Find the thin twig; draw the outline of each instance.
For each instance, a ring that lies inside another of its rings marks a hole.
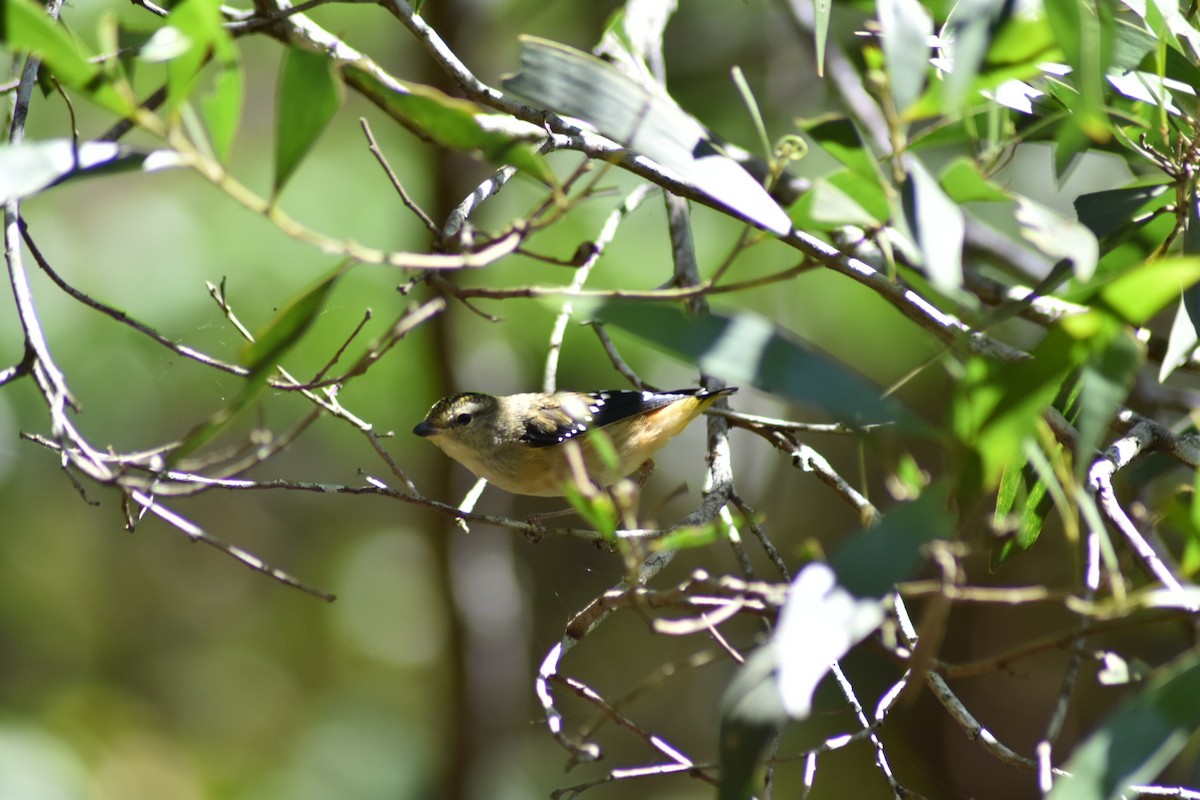
[[[359,121],[369,145],[369,151],[377,160],[392,184],[402,202],[422,223],[431,233],[437,235],[439,231],[435,223],[425,212],[409,195],[380,148],[376,140],[368,122],[365,118],[360,118]]]

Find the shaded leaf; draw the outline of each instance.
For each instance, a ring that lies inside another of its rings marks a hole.
[[[1158,378],[1161,384],[1179,367],[1188,361],[1200,342],[1197,325],[1200,321],[1200,286],[1193,286],[1183,292],[1179,302],[1169,335],[1166,351],[1161,362]]]
[[[277,99],[275,168],[273,194],[278,195],[295,170],[323,132],[342,102],[344,90],[329,56],[293,44],[287,50],[283,61]]]
[[[1184,289],[1169,336],[1167,350],[1160,367],[1159,379],[1162,383],[1176,368],[1186,362],[1200,342],[1200,283]],[[1190,256],[1200,255],[1200,202],[1193,196],[1189,201],[1183,240],[1183,252]]]
[[[1144,784],[1154,779],[1191,738],[1200,725],[1200,650],[1193,649],[1162,669],[1134,696],[1123,702],[1117,710],[1074,751],[1063,767],[1072,777],[1059,779],[1048,796],[1050,800],[1115,800],[1135,784]]]
[[[1109,317],[1095,314],[1063,318],[1062,326],[1077,338],[1086,341],[1091,352],[1083,367],[1077,427],[1079,431],[1078,448],[1075,470],[1077,480],[1081,480],[1107,432],[1111,421],[1127,396],[1135,375],[1143,360],[1142,348],[1126,327]]]
[[[662,349],[697,366],[704,372],[719,376],[732,385],[752,385],[802,404],[824,410],[836,418],[856,423],[900,420],[915,424],[915,420],[898,404],[881,396],[881,390],[856,373],[824,356],[814,352],[764,317],[748,312],[731,315],[713,313],[697,318],[688,317],[675,306],[614,301],[606,303],[595,312],[595,317],[639,336]]]
[[[657,86],[640,84],[608,63],[586,53],[548,40],[525,36],[521,40],[521,72],[504,80],[504,89],[536,105],[586,122],[608,137],[648,157],[744,220],[781,235],[791,231],[791,220],[767,191],[736,161],[724,154],[705,128]]]
[[[1133,217],[1143,210],[1149,202],[1164,195],[1170,187],[1164,181],[1150,184],[1136,184],[1126,187],[1083,194],[1076,198],[1074,205],[1080,223],[1084,225],[1098,238],[1103,238],[1123,227],[1130,224]]]
[[[839,584],[856,597],[879,599],[892,590],[895,584],[912,576],[922,561],[922,548],[931,540],[949,538],[954,533],[954,518],[948,510],[948,486],[940,483],[928,487],[917,500],[895,506],[876,524],[862,531],[839,548],[832,556],[829,563],[837,575]]]
[[[945,94],[946,111],[952,113],[957,111],[979,72],[991,45],[992,30],[1002,24],[1002,18],[1009,13],[1012,5],[1004,0],[959,0],[953,6],[942,33],[943,39],[952,43],[953,68],[945,78],[946,87]]]
[[[953,428],[959,439],[978,460],[979,478],[983,487],[989,490],[997,485],[1006,466],[1020,457],[1024,440],[1033,433],[1040,415],[1050,406],[1068,372],[1084,360],[1087,351],[1056,327],[1051,329],[1030,360],[1017,364],[1001,364],[980,358],[968,359],[964,376],[956,388],[952,406]],[[975,476],[963,473],[964,480],[972,480]]]
[[[857,126],[849,119],[842,117],[822,119],[805,125],[804,130],[821,148],[838,161],[858,174],[877,180],[879,171],[877,161],[873,153],[864,140]]]
[[[745,800],[751,796],[759,758],[768,741],[787,720],[776,678],[777,662],[776,646],[773,641],[752,652],[744,664],[739,667],[721,697],[721,716],[719,746],[720,769],[719,800]]]
[[[1094,142],[1106,142],[1111,136],[1104,101],[1105,76],[1111,63],[1113,50],[1114,12],[1112,0],[1047,0],[1044,4],[1047,19],[1072,71],[1071,78],[1077,93],[1066,96],[1071,113],[1062,127],[1058,145],[1073,154],[1087,145],[1077,141],[1077,137]],[[1059,153],[1057,157],[1061,166],[1065,166],[1067,158]]]

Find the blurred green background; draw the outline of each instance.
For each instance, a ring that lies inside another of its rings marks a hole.
[[[292,492],[209,492],[167,504],[206,530],[339,597],[332,605],[283,586],[150,517],[127,534],[116,493],[71,483],[54,455],[18,435],[47,432],[47,412],[28,379],[0,391],[0,796],[17,800],[528,798],[596,777],[609,768],[655,763],[657,754],[610,724],[598,734],[606,759],[565,773],[566,754],[547,733],[533,690],[535,670],[571,616],[622,576],[620,560],[579,543],[548,538],[532,545],[510,531],[476,526],[466,535],[433,511],[379,498]],[[55,268],[74,286],[191,346],[233,362],[241,342],[204,287],[224,280],[234,310],[252,330],[334,265],[183,171],[106,177],[53,189],[23,205],[31,230]],[[426,494],[456,504],[471,483],[466,471],[408,432],[434,400],[451,391],[521,392],[538,388],[557,299],[478,303],[501,322],[489,322],[453,301],[438,322],[418,329],[340,396],[347,409],[386,432],[386,448]],[[83,408],[77,423],[93,443],[126,452],[172,440],[229,400],[240,381],[180,358],[71,299],[36,272],[33,288],[50,345]],[[422,144],[350,92],[346,104],[281,198],[284,210],[314,229],[384,248],[426,250],[429,237],[402,205],[368,151],[357,119],[365,117],[408,191],[438,220],[493,168]],[[754,148],[753,128],[728,74],[735,63],[746,72],[775,136],[834,105],[812,73],[810,44],[777,3],[691,0],[669,25],[666,54],[671,90],[684,107],[731,141]],[[709,639],[656,637],[636,614],[620,614],[568,655],[563,669],[615,700],[649,680],[651,689],[623,708],[629,716],[704,764],[716,759],[717,699],[734,666]],[[787,284],[739,294],[714,306],[757,309],[886,387],[937,352],[936,346],[870,293],[834,275],[814,270]],[[431,2],[424,11],[472,70],[492,85],[517,66],[517,35],[527,32],[589,49],[614,3]],[[733,439],[737,483],[792,566],[814,545],[828,550],[857,528],[856,514],[763,442],[737,430]],[[1001,767],[976,747],[923,694],[891,721],[884,736],[907,784],[937,796],[1016,797],[1031,791],[1033,777]],[[302,379],[323,365],[370,307],[366,338],[378,337],[410,301],[394,290],[407,276],[386,267],[358,266],[339,284],[317,325],[286,363]],[[384,465],[352,427],[327,417],[250,477],[361,485],[363,473],[391,482]],[[250,36],[239,40],[248,85],[232,171],[261,194],[269,191],[278,42]],[[1018,716],[1006,699],[1012,691],[1048,711],[1066,654],[1054,653],[1022,663],[1022,671],[958,687],[976,714],[1009,745],[1028,752],[1045,722]],[[404,80],[445,83],[413,38],[381,8],[368,5],[316,9],[313,18]],[[592,287],[654,288],[671,276],[670,249],[657,196],[626,221],[593,276]],[[1040,610],[954,612],[949,659],[968,661],[1057,628],[1064,620]],[[665,525],[694,508],[702,480],[702,424],[661,454],[642,511]],[[565,341],[558,385],[579,390],[623,387],[589,328],[571,325]],[[815,797],[886,796],[865,742],[824,758]],[[564,259],[594,237],[621,192],[581,205],[529,246]],[[455,280],[487,286],[567,283],[569,270],[518,257]],[[645,380],[668,388],[695,384],[696,372],[614,332],[620,352]],[[701,267],[708,275],[734,244],[741,226],[705,208],[694,209]],[[705,797],[699,781],[665,777],[598,787],[588,797]],[[519,177],[485,208],[477,223],[499,228],[542,200],[541,187]],[[150,27],[148,14],[123,2],[69,5],[63,18],[86,39],[103,12]],[[668,587],[701,566],[715,573],[738,570],[731,552],[716,546],[682,554],[657,583]],[[846,664],[868,703],[900,673],[883,655],[866,653]],[[302,397],[270,396],[242,425],[284,429],[309,409]],[[929,369],[902,390],[906,402],[939,420],[948,378]],[[30,139],[64,136],[70,121],[54,96],[37,101],[28,126]],[[734,272],[752,277],[794,263],[794,252],[768,243],[739,258]],[[850,438],[824,437],[811,441],[852,483],[860,473],[859,448]],[[558,507],[555,502],[514,498],[489,490],[478,510],[519,518]],[[0,364],[18,362],[23,344],[9,295],[0,300]],[[1057,579],[1049,551],[995,577],[1007,584]],[[821,421],[745,388],[732,402],[739,410]],[[1048,150],[1021,155],[1005,177],[1044,185]],[[594,721],[596,712],[560,691],[569,733]],[[739,621],[722,630],[736,647],[749,650],[762,631]],[[856,728],[838,702],[826,702],[831,732]],[[780,798],[800,779],[801,760],[779,766]],[[94,136],[107,122],[90,108],[79,107],[79,129]],[[604,182],[626,192],[636,180],[612,171]],[[815,152],[796,171],[820,172],[824,157]],[[563,152],[550,160],[564,171],[579,159]],[[715,653],[704,667],[687,666],[695,653]],[[1065,198],[1087,188],[1078,182],[1061,188]],[[137,84],[148,93],[157,77],[146,73]],[[1095,721],[1070,719],[1068,735]],[[780,754],[803,747],[785,736]]]

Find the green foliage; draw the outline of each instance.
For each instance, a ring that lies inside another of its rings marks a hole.
[[[1160,669],[1138,694],[1126,702],[1079,746],[1063,766],[1073,777],[1059,781],[1049,795],[1050,800],[1113,800],[1124,795],[1130,786],[1152,780],[1191,739],[1200,723],[1200,703],[1195,702],[1200,689],[1200,653],[1192,651]]]
[[[57,25],[31,0],[10,0],[4,4],[5,24],[3,44],[12,51],[36,55],[50,68],[58,81],[75,90],[112,113],[122,117],[132,112],[135,106],[129,93],[111,81],[110,77],[99,67],[89,62],[89,56],[62,26]]]

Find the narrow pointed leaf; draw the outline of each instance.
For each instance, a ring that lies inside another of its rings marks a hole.
[[[585,121],[607,136],[654,161],[745,220],[774,233],[785,234],[793,227],[787,214],[770,195],[739,163],[723,153],[703,125],[682,109],[658,86],[640,84],[605,61],[558,43],[526,36],[522,37],[521,72],[504,80],[504,89],[541,108]]]
[[[937,181],[917,159],[911,157],[908,162],[909,176],[903,195],[905,215],[921,254],[922,262],[932,283],[943,292],[954,292],[962,286],[962,251],[965,232],[965,221],[960,207],[943,192]]]
[[[252,371],[272,368],[283,354],[295,344],[312,325],[337,281],[346,270],[346,266],[342,265],[283,307],[267,325],[257,333],[254,340],[243,347],[241,358],[244,365]]]
[[[915,418],[894,401],[882,397],[882,391],[859,374],[808,347],[764,317],[747,312],[731,315],[713,313],[697,318],[689,317],[673,306],[615,301],[604,304],[594,315],[601,320],[617,326],[698,367],[705,372],[719,376],[732,385],[752,385],[811,407],[822,409],[838,419],[854,423],[896,421],[917,425]]]
[[[293,44],[285,54],[279,83],[276,122],[276,149],[274,195],[279,193],[330,122],[342,101],[344,90],[329,57]]]
[[[883,47],[890,83],[891,94],[897,111],[902,114],[915,103],[923,88],[930,68],[930,38],[933,33],[933,21],[929,14],[917,0],[878,0],[879,21],[882,31]]]
[[[218,0],[185,0],[173,8],[167,19],[169,25],[175,32],[176,45],[182,45],[182,49],[167,61],[167,96],[166,109],[171,111],[190,98],[199,80],[200,74],[217,39],[228,35],[221,26],[220,6]]]
[[[78,177],[141,169],[149,155],[112,142],[86,142],[77,144],[68,138],[52,140],[29,141],[16,145],[0,145],[0,203],[27,198],[53,185]]]

